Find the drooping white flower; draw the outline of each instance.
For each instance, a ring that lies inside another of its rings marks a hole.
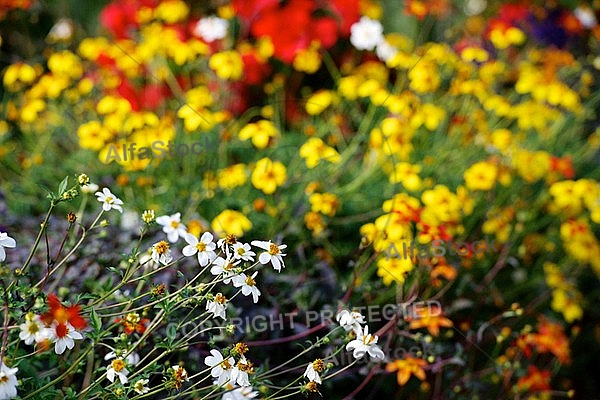
[[[235,267],[242,261],[235,261],[229,258],[225,259],[219,256],[213,261],[213,265],[210,270],[211,274],[217,276],[222,275],[224,279],[223,280],[224,284],[229,284],[234,276],[237,274],[234,271]]]
[[[252,294],[254,303],[258,303],[258,299],[261,294],[260,290],[256,287],[256,283],[254,279],[258,273],[256,270],[252,276],[247,276],[245,273],[241,273],[233,278],[233,283],[235,287],[241,287],[242,294],[245,296]]]
[[[123,358],[119,357],[113,360],[107,370],[106,377],[113,383],[118,376],[120,381],[124,386],[128,381],[127,374],[128,376],[129,372],[126,367],[126,362]]]
[[[4,365],[2,361],[0,361],[0,400],[11,399],[17,397],[17,391],[18,381],[16,375],[18,368],[10,368]]]
[[[358,312],[354,311],[345,310],[341,310],[336,317],[337,322],[347,331],[354,330],[358,335],[362,330],[361,324],[365,324],[364,316]]]
[[[257,240],[251,242],[252,245],[268,251],[262,252],[259,256],[259,262],[264,265],[270,262],[273,266],[274,269],[278,272],[280,272],[282,268],[285,268],[284,262],[282,257],[286,255],[281,252],[288,246],[284,244],[277,245],[269,241],[255,241]]]
[[[180,236],[184,236],[187,232],[187,229],[185,225],[181,223],[181,215],[179,212],[170,216],[166,215],[160,216],[155,219],[157,223],[163,226],[163,230],[167,235],[169,242],[173,243],[177,242]]]
[[[111,210],[111,209],[115,209],[123,214],[123,210],[121,206],[124,203],[120,199],[113,194],[111,192],[108,188],[103,188],[101,193],[100,191],[95,193],[99,202],[103,203],[102,206],[103,210],[107,212]]]
[[[384,40],[383,33],[383,27],[379,21],[371,19],[363,15],[360,20],[351,26],[351,31],[350,42],[357,50],[373,50],[380,43]]]
[[[312,381],[321,384],[322,382],[319,373],[323,372],[325,368],[323,361],[320,359],[316,359],[316,360],[308,364],[303,376]]]
[[[229,357],[226,359],[224,359],[221,353],[217,350],[214,349],[210,351],[211,355],[205,358],[204,362],[207,366],[211,367],[211,376],[217,379],[216,383],[219,387],[230,381],[231,376],[231,372],[235,363],[234,357]]]
[[[231,382],[238,385],[243,387],[250,386],[248,371],[252,370],[252,364],[242,355],[241,357],[232,369],[231,374]]]
[[[222,400],[239,400],[252,399],[259,395],[259,392],[253,390],[251,386],[242,387],[236,388],[223,394]]]
[[[134,391],[138,394],[144,394],[148,393],[151,389],[147,386],[149,382],[149,380],[147,379],[140,379],[134,383],[132,387]]]
[[[226,313],[227,301],[226,297],[221,294],[222,293],[217,293],[213,300],[207,300],[206,310],[212,313],[215,318],[220,317],[225,320],[226,318]]]
[[[7,233],[3,232],[0,232],[0,262],[4,261],[6,257],[6,254],[4,248],[15,248],[16,246],[16,242],[13,238],[9,237]]]
[[[82,334],[76,330],[70,323],[58,323],[54,322],[51,327],[47,332],[50,339],[55,342],[55,350],[56,354],[63,354],[66,349],[72,349],[74,346],[74,340],[82,340],[83,338]]]
[[[30,345],[34,343],[38,343],[42,341],[47,338],[48,333],[46,328],[41,320],[40,316],[29,313],[26,316],[26,321],[22,324],[19,327],[21,331],[18,337],[26,343],[24,344]]]
[[[353,351],[353,356],[357,359],[364,357],[366,353],[375,360],[382,360],[386,357],[383,352],[379,346],[377,346],[378,336],[374,336],[368,333],[368,326],[364,326],[364,330],[361,330],[360,334],[357,334],[357,338],[349,342],[346,346],[346,350]]]
[[[227,20],[215,16],[211,16],[200,19],[196,25],[193,31],[194,35],[198,36],[207,42],[212,42],[216,40],[222,39],[227,36],[228,22]]]
[[[136,352],[132,352],[126,356],[125,360],[128,366],[129,365],[134,366],[138,364],[140,360],[140,355]],[[117,355],[114,351],[110,351],[104,358],[105,360],[109,360],[115,358],[122,358],[121,356],[117,356]]]
[[[252,251],[250,245],[246,243],[237,242],[232,245],[232,254],[234,259],[253,262],[255,257],[256,253]]]
[[[156,263],[160,263],[166,265],[172,261],[171,251],[167,242],[163,241],[159,241],[161,242],[155,243],[152,247],[152,252],[151,259]]]
[[[201,267],[208,265],[211,262],[217,257],[215,252],[216,246],[212,241],[214,236],[209,232],[205,232],[198,241],[195,235],[187,233],[184,236],[185,241],[189,244],[182,249],[183,255],[188,257],[197,254],[198,260]]]

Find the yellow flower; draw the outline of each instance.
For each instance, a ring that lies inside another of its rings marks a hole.
[[[309,197],[309,201],[311,205],[311,210],[314,212],[319,212],[330,217],[334,216],[340,204],[338,197],[332,193],[314,193]]]
[[[320,68],[321,64],[321,56],[319,52],[319,45],[317,41],[316,45],[312,43],[309,48],[302,50],[298,51],[295,56],[293,61],[293,65],[294,69],[301,72],[305,72],[309,74],[313,74]]]
[[[323,160],[333,163],[338,163],[340,160],[340,155],[335,149],[325,144],[321,138],[310,138],[307,142],[302,145],[299,151],[300,156],[305,159],[306,165],[310,170],[319,164]]]
[[[97,151],[103,148],[106,143],[112,138],[113,134],[98,121],[90,121],[90,122],[82,124],[78,129],[77,133],[79,137],[79,143],[82,148]]]
[[[3,79],[3,83],[6,88],[12,91],[17,91],[23,88],[24,85],[28,85],[34,82],[38,75],[34,67],[30,65],[22,63],[18,63],[9,65],[4,74]]]
[[[416,110],[410,122],[412,127],[416,129],[423,125],[429,130],[433,131],[438,128],[438,127],[445,117],[446,113],[444,109],[429,103],[424,104]]]
[[[467,47],[462,51],[461,56],[462,59],[467,62],[475,61],[481,63],[487,61],[489,57],[488,53],[484,49],[477,47]]]
[[[43,100],[39,99],[35,99],[26,102],[22,108],[20,114],[21,120],[24,122],[32,122],[36,120],[40,112],[46,110],[46,104]]]
[[[387,372],[392,372],[397,371],[397,381],[400,386],[406,385],[412,374],[413,375],[422,381],[424,380],[426,376],[423,368],[428,365],[425,360],[418,358],[413,358],[408,356],[404,359],[398,359],[391,362],[387,364],[385,368]]]
[[[274,123],[268,120],[261,120],[255,123],[250,123],[244,126],[240,131],[238,135],[241,141],[251,139],[253,144],[256,148],[263,149],[267,147],[271,144],[273,144],[273,140],[279,136],[279,132]]]
[[[279,185],[280,186],[284,184],[287,178],[285,166],[280,162],[274,162],[268,158],[263,158],[257,162],[251,176],[251,181],[254,187],[262,191],[266,194],[273,194]]]
[[[304,219],[306,227],[313,232],[313,234],[317,235],[323,231],[325,227],[325,224],[321,215],[316,212],[310,211],[305,214]]]
[[[305,105],[306,110],[309,115],[317,115],[321,113],[334,102],[335,99],[334,92],[327,90],[319,90],[308,98]]]
[[[377,275],[382,278],[383,283],[388,287],[392,282],[396,282],[400,284],[404,283],[408,273],[415,267],[412,261],[409,257],[405,258],[391,258],[387,259],[383,258],[379,259],[377,263],[378,270],[377,271]]]
[[[239,164],[231,165],[217,172],[217,180],[220,187],[227,190],[230,190],[243,185],[247,182],[247,169],[246,164]]]
[[[482,161],[474,164],[465,171],[464,176],[466,185],[469,190],[481,190],[485,191],[493,188],[498,176],[498,167],[490,162]]]
[[[410,83],[410,88],[418,93],[422,94],[435,91],[440,86],[440,81],[439,72],[435,64],[429,61],[421,60],[408,72],[408,76]]]
[[[189,9],[185,2],[178,0],[170,0],[161,2],[154,10],[154,14],[155,18],[160,19],[170,24],[185,20],[189,12]]]
[[[74,54],[69,51],[62,51],[57,53],[52,54],[48,60],[48,67],[55,75],[63,75],[73,79],[79,79],[83,74],[83,67],[79,58]]]
[[[221,79],[235,81],[241,79],[243,72],[243,62],[239,53],[235,51],[225,51],[214,54],[210,57],[209,66]]]
[[[517,150],[513,161],[513,165],[517,171],[527,182],[531,183],[544,177],[547,176],[550,169],[550,156],[547,152],[541,151],[531,152],[524,150]]]
[[[422,181],[418,174],[421,172],[421,167],[417,165],[413,165],[409,163],[399,162],[394,165],[394,170],[390,174],[390,178],[389,176],[390,183],[396,183],[401,182],[404,188],[409,191],[416,191],[421,189],[422,185]]]
[[[230,234],[238,237],[242,237],[244,233],[252,228],[252,222],[243,214],[234,210],[227,209],[223,211],[212,220],[211,225],[212,230],[220,237]]]

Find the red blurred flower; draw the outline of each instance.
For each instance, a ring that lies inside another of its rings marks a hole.
[[[121,39],[130,37],[129,32],[139,26],[137,19],[137,12],[140,8],[145,7],[154,8],[157,4],[157,0],[116,0],[104,7],[100,14],[100,23],[117,38]]]
[[[565,178],[569,179],[573,179],[575,176],[575,171],[573,166],[571,157],[567,156],[562,158],[560,157],[551,156],[551,171],[555,171],[561,173]]]
[[[15,9],[25,9],[25,10],[30,8],[32,4],[32,0],[0,0],[0,18],[3,18],[8,11]]]
[[[60,325],[65,325],[68,321],[75,329],[80,330],[84,329],[87,325],[86,321],[80,314],[80,305],[74,305],[66,307],[61,304],[56,295],[50,294],[47,298],[47,303],[49,307],[49,311],[41,315],[41,318],[44,323],[49,326],[55,321]]]
[[[534,365],[528,365],[528,372],[526,376],[520,378],[517,383],[517,387],[521,390],[532,392],[537,391],[546,391],[551,390],[550,383],[551,375],[550,371],[546,370],[539,371]]]

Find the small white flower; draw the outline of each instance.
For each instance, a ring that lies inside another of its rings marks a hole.
[[[165,215],[157,217],[156,220],[157,223],[163,226],[163,230],[167,235],[169,242],[173,243],[177,242],[180,236],[184,236],[187,232],[187,229],[185,225],[180,222],[181,215],[179,212],[169,216]]]
[[[232,254],[234,259],[253,262],[255,257],[256,253],[252,251],[250,245],[246,243],[237,242],[232,245]]]
[[[248,295],[252,294],[254,303],[258,303],[258,299],[261,294],[260,290],[256,287],[256,283],[254,279],[258,273],[256,270],[252,276],[248,276],[244,273],[241,273],[237,276],[233,278],[233,285],[236,287],[241,287],[241,291],[244,296],[248,296]]]
[[[213,261],[213,265],[210,270],[211,274],[217,276],[222,275],[224,279],[223,280],[224,284],[229,284],[234,276],[237,274],[234,271],[236,267],[241,261],[234,261],[229,258],[225,259],[219,256]]]
[[[308,364],[303,376],[312,381],[321,384],[322,382],[319,373],[324,371],[324,362],[320,359],[315,360],[315,361]]]
[[[377,44],[376,50],[376,54],[378,58],[385,62],[386,62],[391,59],[398,53],[397,49],[388,42],[384,40]]]
[[[212,313],[215,318],[220,317],[225,320],[226,318],[226,313],[227,301],[226,297],[221,294],[222,293],[217,293],[213,300],[207,300],[206,310]]]
[[[134,383],[133,386],[134,391],[138,394],[144,394],[148,393],[151,389],[147,386],[149,382],[149,380],[147,379],[140,379]]]
[[[57,21],[57,22],[51,29],[48,34],[48,38],[53,41],[67,40],[71,38],[74,30],[73,23],[70,19],[62,18]]]
[[[115,209],[123,214],[123,210],[121,206],[124,203],[120,199],[113,194],[111,192],[108,188],[103,188],[101,192],[99,191],[95,193],[99,202],[103,203],[102,207],[104,211],[110,211],[111,209]]]
[[[573,12],[575,16],[584,28],[589,29],[594,28],[597,24],[596,17],[592,9],[586,6],[578,6]]]
[[[214,16],[211,16],[200,19],[196,25],[193,31],[194,35],[199,36],[207,42],[212,42],[216,40],[222,39],[227,36],[228,22],[227,20]]]
[[[362,330],[361,324],[365,324],[364,316],[358,312],[354,311],[342,310],[337,314],[336,319],[339,324],[347,331],[353,330],[359,335]]]
[[[184,236],[185,241],[189,244],[182,249],[183,255],[188,257],[197,254],[198,260],[201,267],[205,266],[212,262],[217,257],[215,252],[216,246],[212,241],[214,236],[209,232],[205,232],[201,237],[199,241],[194,235],[187,233]]]
[[[250,243],[254,246],[267,250],[266,252],[262,252],[259,257],[259,262],[264,265],[270,262],[272,263],[274,269],[278,272],[280,272],[282,268],[285,268],[284,262],[282,257],[286,255],[281,253],[281,251],[288,247],[284,244],[280,245],[276,245],[270,241],[253,241]]]
[[[380,43],[384,40],[383,33],[383,27],[379,21],[371,19],[363,15],[360,20],[351,26],[351,31],[350,42],[357,50],[373,50]]]
[[[248,371],[251,367],[251,365],[245,357],[246,356],[241,356],[240,360],[236,363],[231,372],[231,382],[238,385],[243,387],[250,386]]]
[[[48,332],[48,335],[51,340],[55,341],[55,350],[56,354],[63,354],[66,349],[72,349],[74,346],[74,340],[82,340],[83,336],[69,323],[58,323],[54,322]]]
[[[39,316],[37,315],[28,314],[26,317],[26,322],[20,325],[19,327],[21,331],[18,337],[26,343],[24,344],[30,345],[34,343],[38,343],[42,341],[47,338],[47,330],[44,325]]]
[[[161,242],[155,243],[152,247],[152,252],[151,259],[156,263],[160,263],[166,265],[172,261],[171,251],[167,242],[163,241],[159,241]]]
[[[236,388],[223,394],[222,400],[237,400],[252,399],[259,395],[259,393],[253,390],[251,386]]]
[[[364,326],[364,331],[361,330],[360,334],[357,334],[357,338],[349,342],[346,346],[346,351],[353,351],[353,356],[357,359],[364,357],[367,353],[375,360],[383,360],[385,356],[382,350],[377,346],[378,336],[374,336],[368,333],[368,326]]]
[[[221,353],[217,350],[214,349],[210,351],[211,355],[205,358],[204,362],[207,366],[211,367],[211,375],[213,378],[217,378],[216,384],[219,386],[222,386],[230,380],[231,374],[232,369],[235,364],[235,361],[233,357],[231,357],[224,359]]]
[[[18,368],[10,368],[4,365],[2,361],[0,361],[0,399],[11,399],[17,397],[17,391],[18,381],[16,375]]]
[[[126,361],[128,365],[134,366],[138,364],[140,360],[140,355],[136,352],[131,352],[130,354],[125,357],[125,362]],[[111,351],[104,358],[105,360],[109,360],[115,358],[117,358],[117,356],[115,352]],[[123,357],[119,356],[118,359]]]
[[[0,262],[4,261],[6,257],[6,254],[4,248],[15,248],[16,246],[16,242],[13,238],[9,237],[7,233],[1,232],[0,233]]]
[[[89,194],[94,193],[98,191],[99,187],[97,184],[93,183],[90,183],[86,185],[82,185],[81,188],[80,187],[82,193]]]
[[[128,376],[129,372],[126,367],[126,361],[119,357],[113,360],[110,365],[108,369],[106,374],[108,379],[112,382],[114,382],[116,377],[118,377],[120,381],[124,386],[128,381],[127,374]]]

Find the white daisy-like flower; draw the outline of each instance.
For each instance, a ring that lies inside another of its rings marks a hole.
[[[232,245],[232,254],[234,259],[253,262],[255,257],[256,253],[252,251],[250,245],[246,243],[238,242]]]
[[[211,367],[211,376],[217,379],[215,383],[219,386],[222,386],[226,383],[230,381],[231,376],[231,372],[235,363],[234,357],[229,357],[226,359],[224,359],[221,353],[217,350],[214,349],[210,351],[211,355],[205,358],[204,362],[207,366]]]
[[[386,62],[394,57],[398,52],[398,50],[387,41],[386,40],[382,40],[381,42],[377,44],[376,49],[376,54],[380,60]]]
[[[373,50],[380,43],[384,40],[383,31],[383,27],[379,21],[371,19],[363,15],[360,20],[351,26],[351,31],[350,42],[357,50]]]
[[[118,376],[120,381],[124,386],[128,381],[127,375],[130,373],[129,372],[126,367],[126,361],[120,357],[113,360],[107,370],[106,377],[113,383]]]
[[[224,19],[215,16],[211,16],[200,19],[196,25],[193,31],[194,35],[200,37],[207,42],[213,42],[213,41],[225,38],[227,35],[228,25],[228,21]]]
[[[226,314],[227,300],[225,296],[220,293],[217,293],[213,300],[207,300],[206,310],[212,313],[214,318],[219,317],[225,320],[226,318]]]
[[[353,330],[359,334],[362,330],[361,324],[365,324],[366,322],[363,315],[355,311],[341,310],[336,317],[336,321],[347,331]]]
[[[4,248],[15,248],[16,246],[16,242],[13,238],[9,237],[7,233],[3,232],[0,232],[0,262],[4,261],[6,257],[6,254]]]
[[[236,388],[223,394],[222,400],[237,400],[252,399],[259,395],[259,392],[253,390],[251,386],[242,387]]]
[[[325,368],[324,362],[320,359],[316,359],[316,360],[308,364],[303,376],[307,378],[310,381],[317,382],[315,383],[321,384],[322,382],[319,373],[323,372]]]
[[[70,323],[58,323],[54,322],[48,332],[48,338],[55,342],[55,350],[56,354],[63,354],[66,349],[72,349],[74,346],[74,340],[82,340],[83,338],[82,334],[76,330]]]
[[[140,379],[134,383],[132,387],[134,391],[138,394],[144,394],[148,393],[151,389],[147,386],[149,382],[149,380],[147,379]]]
[[[248,295],[252,294],[254,303],[258,303],[258,299],[261,294],[260,290],[256,287],[256,283],[254,279],[258,273],[256,270],[252,276],[248,276],[244,273],[241,273],[237,276],[233,278],[233,283],[235,287],[241,287],[241,291],[244,296],[248,296]]]
[[[277,245],[269,241],[255,241],[257,240],[251,242],[252,245],[268,251],[262,252],[259,256],[259,262],[264,265],[270,262],[275,270],[278,272],[280,272],[282,268],[285,268],[284,262],[282,257],[286,255],[281,252],[288,246],[284,244]]]
[[[224,279],[223,280],[224,284],[229,284],[231,282],[232,278],[236,276],[236,274],[234,271],[236,267],[241,261],[235,261],[229,258],[225,259],[219,256],[213,261],[213,265],[210,270],[211,274],[217,276],[222,275]]]
[[[155,219],[157,223],[163,226],[163,230],[167,235],[169,242],[173,243],[177,242],[180,236],[184,236],[187,232],[187,229],[185,225],[181,223],[181,213],[178,212],[170,216],[166,215],[160,216]]]
[[[183,255],[188,257],[197,254],[198,260],[201,267],[205,266],[212,262],[217,256],[215,252],[216,246],[212,241],[214,236],[209,232],[205,232],[201,237],[200,240],[194,235],[187,233],[184,236],[185,241],[189,244],[182,249]]]
[[[241,356],[241,357],[232,369],[231,374],[231,381],[232,383],[242,387],[250,386],[248,371],[252,370],[252,364],[244,357],[246,356]]]
[[[132,352],[126,356],[125,360],[128,365],[134,366],[138,364],[140,360],[140,355],[136,352]],[[117,355],[114,351],[110,351],[104,358],[105,360],[109,360],[115,358],[122,358],[121,356],[117,356]]]
[[[122,207],[123,203],[120,199],[113,194],[111,192],[108,188],[103,188],[101,192],[99,191],[95,193],[99,202],[103,203],[102,207],[105,212],[112,210],[110,209],[115,209],[120,212],[123,213]]]
[[[164,241],[159,241],[161,242],[155,243],[152,247],[152,252],[151,259],[156,263],[160,263],[166,265],[172,261],[172,257],[170,248],[168,243]]]
[[[378,336],[374,336],[368,333],[368,326],[365,326],[363,331],[362,329],[359,335],[357,332],[357,338],[349,342],[346,346],[346,351],[353,351],[353,356],[357,359],[364,357],[366,353],[375,360],[384,360],[385,356],[381,348],[377,346]]]
[[[21,331],[18,337],[26,343],[24,344],[30,345],[34,343],[38,343],[42,341],[47,338],[48,333],[46,328],[41,320],[39,315],[35,315],[29,312],[26,316],[26,321],[22,324],[19,327]]]
[[[18,381],[16,375],[18,368],[10,368],[4,365],[2,361],[0,361],[0,400],[16,398],[17,392]]]

